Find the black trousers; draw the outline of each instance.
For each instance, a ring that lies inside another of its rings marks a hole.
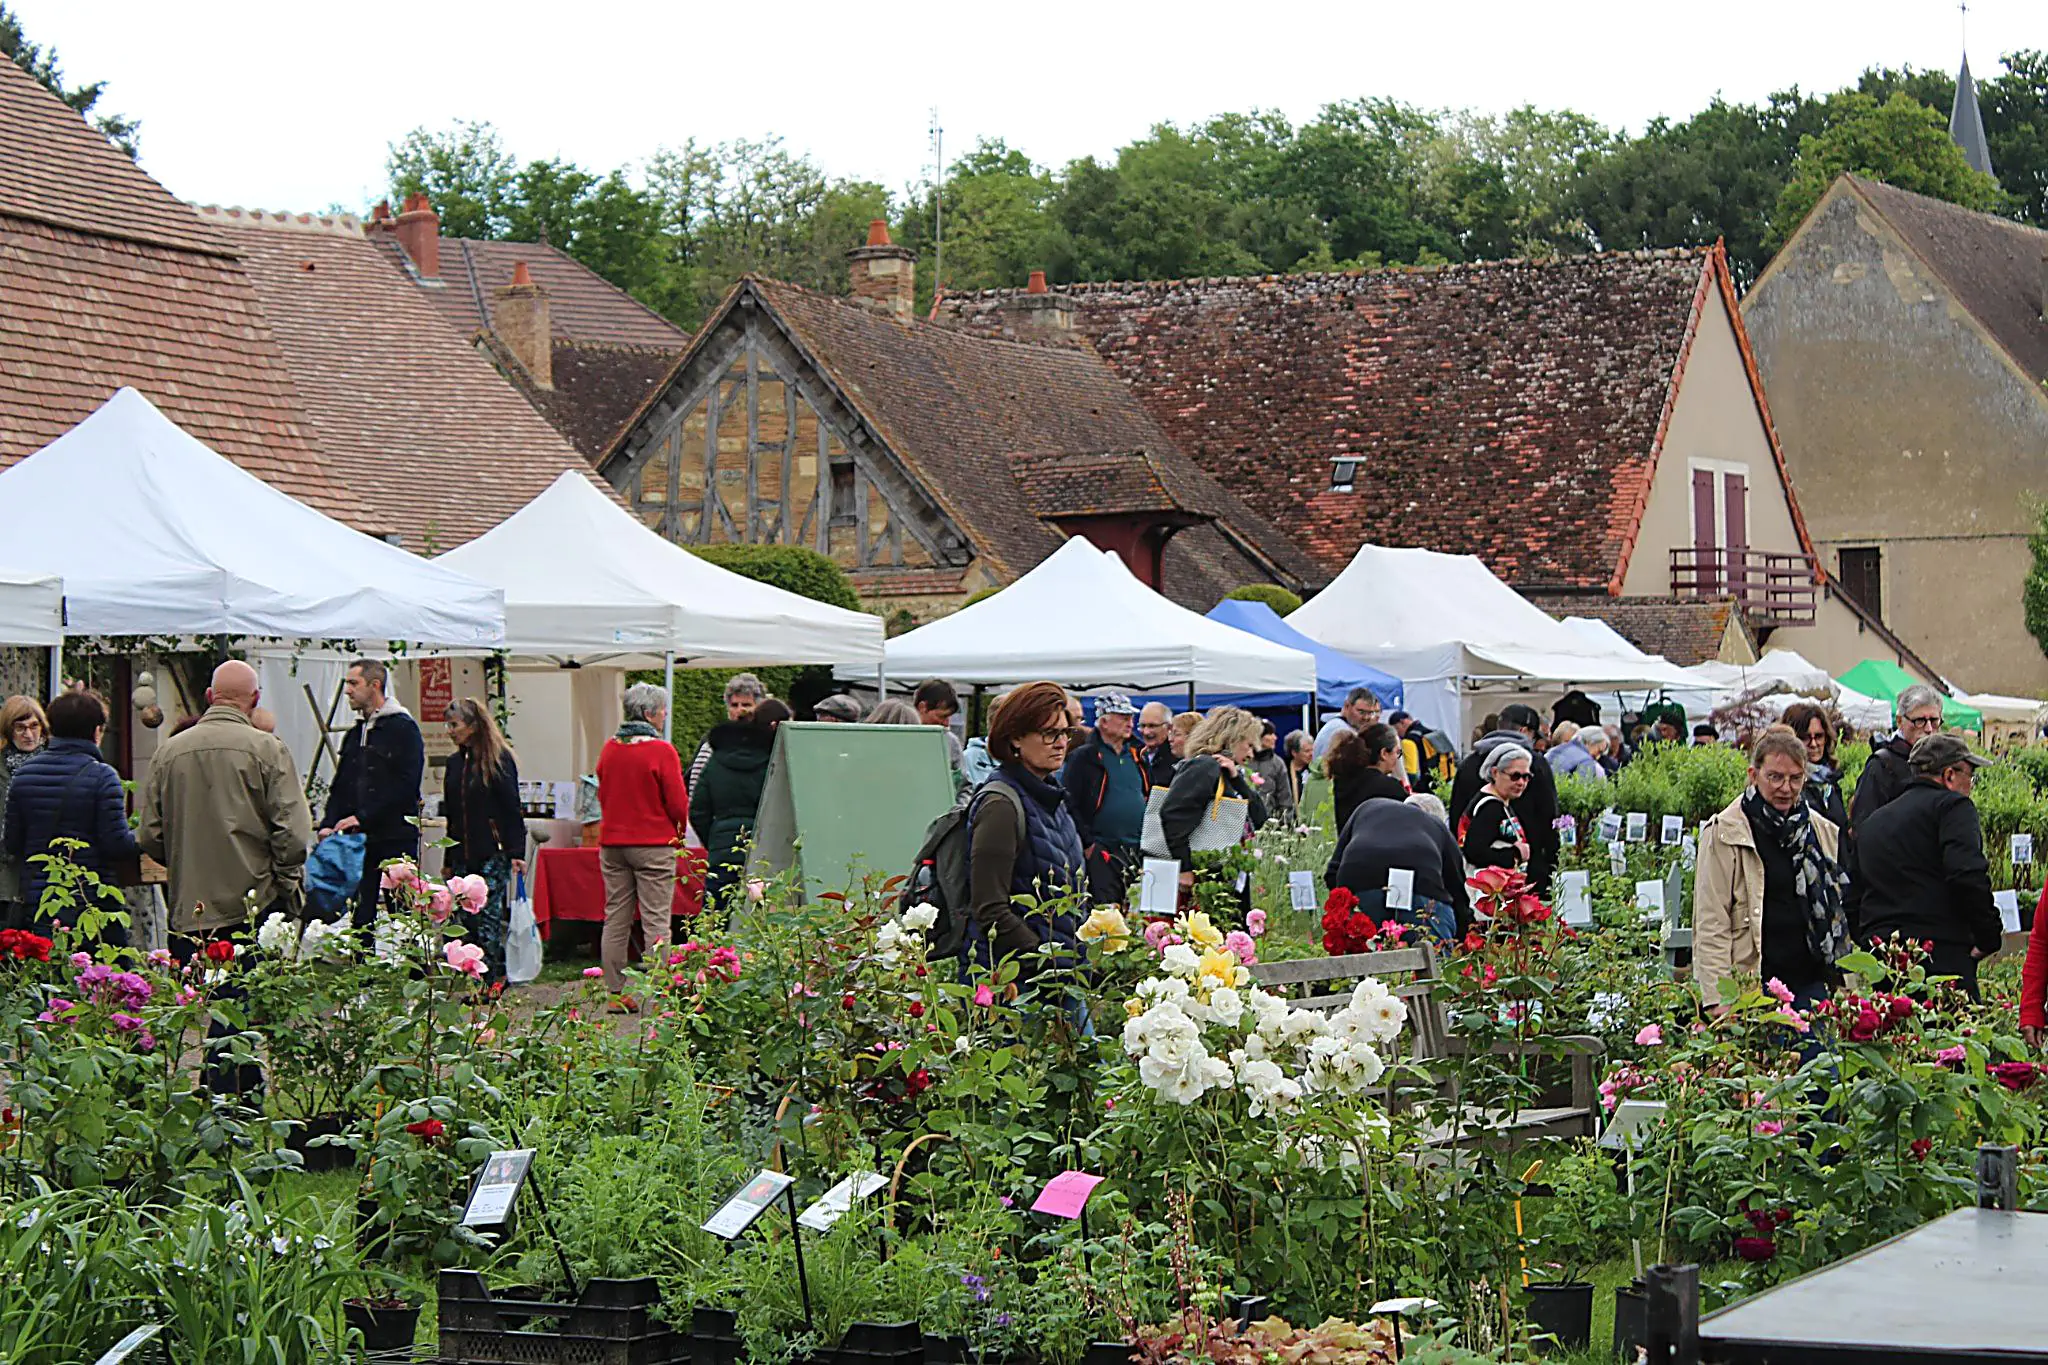
[[[1927,971],[1930,976],[1952,976],[1957,978],[1957,983],[1973,1001],[1980,999],[1977,975],[1978,960],[1972,956],[1972,946],[1934,940]]]
[[[209,1019],[202,1081],[215,1095],[261,1096],[266,1086],[262,1070],[257,1062],[235,1063],[225,1040],[239,1032],[217,1019]],[[181,965],[203,954],[207,939],[224,939],[246,930],[247,924],[233,924],[212,930],[206,939],[196,938],[174,932],[168,935],[168,949]],[[241,1003],[247,998],[231,974],[227,981],[214,989],[216,998]],[[258,918],[259,923],[269,915],[267,908]]]
[[[1133,846],[1095,844],[1088,849],[1086,859],[1088,889],[1092,903],[1098,906],[1121,906],[1127,904],[1131,885],[1137,876],[1142,858],[1140,850]]]
[[[406,841],[366,841],[363,872],[351,918],[353,928],[364,929],[373,925],[381,900],[382,863],[400,857],[417,859],[419,844],[416,836]]]

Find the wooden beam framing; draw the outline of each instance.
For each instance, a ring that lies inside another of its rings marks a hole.
[[[757,462],[759,454],[759,373],[758,352],[750,346],[746,353],[745,391],[746,395],[746,543],[755,543],[759,537],[759,499]],[[750,318],[749,337],[751,343],[758,324]]]

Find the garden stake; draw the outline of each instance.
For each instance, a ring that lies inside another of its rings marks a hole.
[[[571,1266],[561,1241],[547,1213],[539,1181],[535,1172],[529,1171],[527,1182],[532,1188],[537,1217],[555,1250],[569,1290],[569,1301],[573,1302],[580,1296]]]
[[[783,1189],[791,1221],[792,1239],[807,1332],[813,1328],[813,1316],[805,1263],[801,1246],[801,1236],[797,1218],[797,1209],[794,1196],[794,1181]]]
[[[1519,1196],[1514,1203],[1515,1220],[1520,1258],[1523,1288],[1530,1286],[1526,1244],[1523,1240],[1524,1234],[1522,1210],[1522,1200]],[[1524,1187],[1542,1166],[1544,1160],[1538,1159],[1526,1169],[1521,1179]]]

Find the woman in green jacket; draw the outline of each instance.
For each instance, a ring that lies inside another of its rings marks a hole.
[[[692,823],[706,843],[705,907],[719,908],[729,888],[742,880],[750,841],[767,774],[777,726],[792,715],[787,705],[772,697],[761,702],[747,719],[722,723],[713,728],[708,739],[711,754],[690,794]]]

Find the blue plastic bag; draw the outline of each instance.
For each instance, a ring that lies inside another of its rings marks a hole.
[[[352,831],[329,836],[314,846],[306,863],[304,881],[307,914],[311,917],[330,920],[346,916],[350,911],[362,878],[366,842],[364,834]]]

